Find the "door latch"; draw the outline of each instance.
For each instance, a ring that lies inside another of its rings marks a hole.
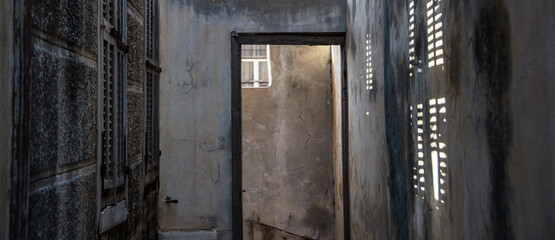
[[[170,198],[169,196],[166,196],[165,201],[165,203],[178,203],[178,200]]]

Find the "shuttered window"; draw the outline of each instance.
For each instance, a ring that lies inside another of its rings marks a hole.
[[[146,34],[145,39],[146,37],[146,49],[147,59],[157,64],[158,60],[159,53],[158,55],[158,20],[159,16],[158,11],[158,0],[147,0],[146,9],[146,14],[147,14],[145,30]]]
[[[100,166],[101,202],[101,211],[99,221],[99,233],[104,233],[127,219],[127,185],[126,181],[127,177],[127,102],[126,90],[127,82],[127,44],[126,0],[102,0],[101,26],[99,50],[101,55],[99,59],[100,64],[99,105],[101,113],[99,117],[100,153],[99,162]]]
[[[158,178],[159,161],[158,138],[158,119],[159,114],[158,109],[158,86],[159,78],[158,74],[149,71],[147,72],[146,87],[146,129],[145,138],[146,142],[145,147],[145,167],[146,173],[145,181],[146,185],[154,181]]]
[[[147,0],[146,3],[145,35],[146,45],[146,63],[145,98],[146,119],[145,136],[145,155],[144,159],[145,167],[145,187],[148,187],[155,183],[159,175],[159,155],[160,157],[159,145],[159,74],[161,70],[158,64],[158,13],[158,4],[157,0]],[[156,189],[155,185],[149,189]]]

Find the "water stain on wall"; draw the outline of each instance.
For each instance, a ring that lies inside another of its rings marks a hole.
[[[511,200],[511,188],[506,170],[512,139],[512,130],[509,93],[512,77],[510,31],[510,24],[507,9],[500,0],[490,0],[482,5],[475,27],[474,52],[476,59],[476,64],[478,80],[481,81],[485,96],[487,140],[491,164],[490,175],[492,187],[490,207],[490,213],[493,235],[500,239],[513,239],[513,232],[510,220],[511,214],[510,204]]]
[[[391,26],[389,20],[391,15],[395,15],[395,11],[390,11],[389,5],[389,1],[385,0],[384,11],[385,15],[384,30],[384,90],[385,98],[384,98],[386,121],[386,137],[390,166],[390,171],[388,181],[390,192],[391,219],[393,228],[392,232],[396,239],[408,239],[408,224],[406,208],[407,204],[407,186],[405,170],[403,166],[404,148],[402,141],[404,135],[401,131],[400,109],[398,103],[397,89],[393,67],[393,51],[391,48]]]

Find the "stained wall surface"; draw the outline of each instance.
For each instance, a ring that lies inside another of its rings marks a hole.
[[[1,155],[0,160],[0,239],[7,239],[9,215],[9,193],[8,195],[10,181],[9,164],[11,160],[12,115],[12,87],[13,55],[13,17],[13,1],[1,1],[0,8],[4,10],[6,14],[2,14],[0,17],[0,41],[0,55],[3,56],[0,60],[0,72],[3,72],[0,76],[0,101],[4,104],[0,104],[0,134],[0,151]]]
[[[347,20],[347,32],[346,53],[347,69],[349,121],[348,125],[349,133],[349,162],[350,208],[350,230],[352,239],[389,239],[389,209],[390,194],[388,186],[389,170],[390,168],[386,140],[384,95],[383,82],[384,73],[383,34],[384,23],[383,18],[383,1],[348,1]],[[372,84],[366,84],[372,79]],[[371,68],[366,65],[371,64]]]
[[[349,102],[350,230],[353,239],[455,239],[459,238],[548,239],[555,234],[553,227],[555,191],[551,184],[555,169],[552,143],[555,139],[554,103],[555,27],[554,2],[549,0],[526,1],[508,0],[435,0],[405,1],[373,0],[295,0],[273,1],[235,0],[230,1],[184,0],[161,1],[161,55],[163,71],[161,77],[161,199],[170,196],[180,201],[170,206],[154,197],[143,199],[141,158],[144,147],[144,92],[142,86],[144,75],[144,1],[129,0],[129,90],[128,95],[130,169],[129,173],[130,219],[118,229],[131,238],[143,238],[143,230],[154,223],[145,224],[144,213],[153,211],[153,204],[158,204],[160,231],[189,233],[201,239],[231,239],[231,183],[230,32],[347,32],[347,66]],[[98,1],[24,1],[30,5],[27,26],[31,28],[30,115],[29,238],[96,238],[97,139],[98,23]],[[11,103],[10,54],[13,12],[12,0],[0,4],[5,13],[0,19],[0,45],[2,71],[7,73],[0,82],[0,101]],[[10,127],[0,129],[0,153],[10,157]],[[7,213],[7,180],[0,178],[0,212]],[[10,104],[0,106],[0,125],[12,124]],[[0,161],[1,176],[8,176],[9,161]],[[0,237],[4,236],[7,217],[0,216]]]
[[[272,45],[270,49],[272,84],[269,88],[242,88],[243,194],[243,222],[245,239],[261,239],[254,236],[261,235],[266,238],[285,232],[299,239],[334,239],[334,192],[332,146],[332,103],[331,48],[327,46],[294,46]],[[256,229],[257,224],[263,229]]]
[[[555,17],[549,12],[555,7],[552,1],[526,2],[507,0],[469,1],[386,1],[379,0],[363,1],[347,0],[347,57],[349,94],[351,233],[353,239],[478,239],[482,238],[517,239],[548,239],[554,234],[553,225],[555,190],[550,184],[555,168],[552,158],[553,149],[550,145],[555,135],[553,99],[555,73],[552,67],[555,61],[554,37]]]
[[[231,239],[231,62],[231,32],[345,32],[345,3],[339,0],[295,1],[258,1],[248,0],[238,1],[171,0],[160,2],[161,27],[160,32],[161,58],[162,62],[160,112],[160,147],[162,152],[160,170],[160,198],[168,196],[178,200],[178,204],[167,204],[159,202],[159,217],[160,230],[164,232],[216,229],[218,239]]]

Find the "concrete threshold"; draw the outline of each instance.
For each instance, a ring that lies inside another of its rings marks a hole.
[[[159,231],[158,234],[158,239],[163,240],[216,240],[217,238],[217,233],[216,229],[213,228],[209,230],[201,230],[195,231],[197,230],[185,231],[165,232]]]

